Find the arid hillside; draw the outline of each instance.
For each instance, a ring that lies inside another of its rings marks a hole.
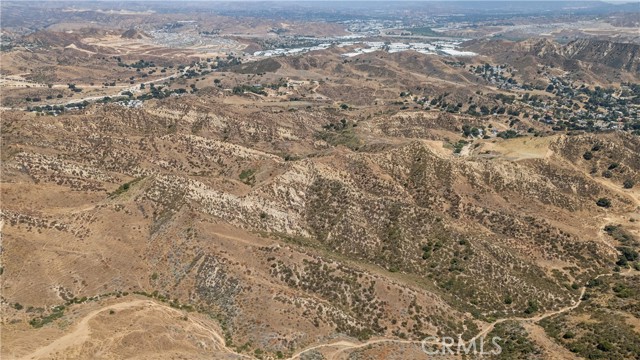
[[[414,349],[426,335],[454,333],[468,340],[497,319],[535,316],[565,309],[580,299],[583,286],[600,274],[611,273],[619,256],[620,242],[602,229],[614,223],[632,238],[637,236],[638,191],[622,187],[625,180],[639,181],[640,147],[637,136],[614,134],[477,139],[454,151],[464,118],[436,112],[409,112],[363,118],[355,113],[316,109],[269,113],[266,108],[234,107],[203,94],[187,98],[148,102],[143,109],[129,109],[114,105],[95,106],[56,117],[40,117],[24,112],[3,112],[3,288],[6,323],[2,331],[5,355],[90,354],[105,346],[111,354],[127,354],[128,340],[93,331],[82,339],[51,344],[46,340],[108,323],[117,328],[129,321],[120,314],[146,304],[147,313],[135,312],[162,332],[200,330],[185,338],[172,338],[170,347],[194,356],[206,352],[285,355],[335,340],[397,339],[401,342],[375,345]],[[355,351],[344,344],[320,347],[319,352]],[[595,204],[603,197],[610,201],[608,208]],[[150,358],[158,343],[147,343]],[[453,121],[451,131],[436,124]],[[589,150],[593,155],[588,161],[582,155]]]
[[[466,48],[492,58],[500,62],[508,63],[517,68],[523,78],[533,82],[539,76],[541,68],[546,67],[569,73],[571,77],[589,84],[598,84],[605,85],[621,81],[628,81],[637,77],[640,72],[638,58],[639,45],[634,43],[625,43],[612,40],[580,39],[572,41],[566,44],[562,44],[546,39],[539,39],[535,38],[517,42],[502,40],[491,40],[487,39],[473,40],[466,43]]]
[[[639,359],[640,341],[640,36],[634,27],[640,14],[631,3],[554,1],[308,2],[216,2],[152,1],[32,2],[5,0],[0,8],[0,359],[278,359],[323,360],[436,359],[493,359],[512,360]]]

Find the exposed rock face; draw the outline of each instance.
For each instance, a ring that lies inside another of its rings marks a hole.
[[[584,61],[600,63],[612,67],[638,73],[640,72],[640,45],[636,44],[612,42],[612,41],[589,39],[579,39],[569,43],[561,48],[561,54],[569,58]]]
[[[529,55],[561,65],[569,61],[579,61],[592,64],[604,65],[613,68],[640,74],[640,44],[624,43],[607,40],[589,39],[584,38],[572,41],[563,45],[547,39],[533,40],[528,40],[520,42],[513,42],[502,40],[473,40],[466,43],[466,48],[484,55],[502,57],[508,54],[512,56],[525,56]]]

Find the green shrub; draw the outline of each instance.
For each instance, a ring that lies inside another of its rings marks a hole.
[[[128,182],[123,184],[117,189],[112,193],[110,195],[112,198],[122,194],[128,191],[131,187],[132,186],[143,179],[143,177],[140,177]]]
[[[624,181],[623,186],[626,189],[630,189],[634,187],[635,183],[633,180],[629,179],[628,179]]]
[[[528,314],[532,314],[538,311],[539,309],[538,303],[534,300],[529,300],[528,302],[528,306],[525,310],[525,313]]]
[[[61,318],[64,314],[65,307],[63,306],[59,306],[55,307],[52,313],[46,316],[39,318],[30,319],[29,324],[35,328],[40,328],[47,324],[48,324],[52,322],[57,319]]]
[[[247,170],[243,170],[240,174],[239,177],[241,181],[248,185],[253,185],[255,182],[255,170],[253,169],[245,169]]]

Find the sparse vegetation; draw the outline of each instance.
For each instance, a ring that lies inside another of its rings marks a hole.
[[[340,122],[327,124],[323,126],[324,131],[318,132],[317,137],[325,141],[333,146],[343,145],[353,150],[358,150],[361,144],[361,141],[355,132],[354,128],[357,127],[357,124],[350,122],[343,118]]]
[[[607,15],[607,4],[586,4],[579,14],[581,28],[597,22],[588,40],[579,28],[562,32],[563,13],[548,3],[540,15],[530,3],[525,17],[514,6],[464,13],[473,3],[457,5],[455,17],[440,6],[434,15],[416,5],[349,7],[309,17],[299,6],[258,11],[270,5],[216,7],[214,15],[204,4],[149,6],[145,13],[122,4],[122,11],[71,11],[55,4],[31,12],[19,3],[3,6],[2,71],[2,214],[4,283],[11,288],[4,296],[7,354],[24,354],[21,344],[45,344],[44,337],[88,330],[87,344],[102,344],[110,334],[95,327],[109,324],[137,335],[147,323],[150,337],[132,344],[149,357],[176,348],[186,358],[212,358],[234,355],[219,346],[199,343],[219,333],[227,349],[255,359],[290,358],[302,350],[339,341],[382,339],[367,346],[328,346],[306,352],[299,358],[413,356],[426,336],[460,335],[467,341],[492,324],[490,336],[502,336],[502,359],[553,358],[560,345],[580,357],[623,359],[636,357],[640,254],[635,183],[639,178],[640,93],[634,44],[619,45],[629,36],[629,16],[624,12]],[[106,358],[132,345],[127,336],[101,350]],[[563,39],[521,39],[543,28]],[[438,40],[421,38],[432,26],[442,32]],[[74,347],[50,352],[66,358]],[[462,43],[449,38],[461,35],[474,40]],[[122,25],[133,28],[117,37]],[[609,31],[593,32],[610,22]],[[540,325],[552,342],[540,335]]]
[[[123,194],[127,192],[132,186],[141,181],[145,178],[141,177],[140,177],[123,184],[110,194],[110,197],[114,198]]]
[[[636,354],[640,353],[640,335],[625,321],[625,317],[620,313],[622,309],[637,308],[639,304],[637,296],[640,292],[639,283],[636,276],[630,278],[614,276],[601,278],[588,284],[588,299],[573,313],[547,318],[541,322],[547,334],[576,355],[587,358],[626,359],[631,358]]]
[[[538,357],[543,354],[543,349],[529,338],[527,332],[522,326],[515,322],[509,321],[497,325],[487,336],[483,347],[484,351],[488,353],[493,350],[498,350],[490,340],[497,336],[502,339],[497,343],[501,347],[500,354],[490,356],[496,359],[530,359]]]
[[[40,328],[64,316],[65,306],[56,306],[48,315],[38,318],[34,318],[29,321],[29,324],[35,328]]]
[[[255,182],[255,170],[253,169],[245,169],[247,170],[243,170],[240,174],[239,177],[241,181],[248,185],[253,185]]]
[[[252,93],[261,95],[266,96],[268,95],[266,91],[260,86],[261,87],[250,85],[238,85],[240,86],[235,86],[232,90],[234,94],[239,94]]]
[[[526,313],[524,314],[531,314],[536,313],[539,309],[537,302],[534,300],[529,300],[528,303],[528,305],[524,312]]]

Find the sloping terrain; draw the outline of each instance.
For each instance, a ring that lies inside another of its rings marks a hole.
[[[602,227],[614,221],[637,235],[637,224],[628,220],[639,204],[636,191],[623,189],[619,182],[628,178],[638,180],[639,138],[629,135],[593,135],[481,140],[464,156],[454,156],[445,138],[456,133],[423,135],[405,131],[419,121],[438,121],[416,118],[413,124],[400,116],[358,120],[356,125],[334,135],[323,125],[336,116],[317,109],[275,114],[245,110],[196,98],[149,103],[142,110],[100,105],[53,118],[18,112],[3,112],[3,290],[7,324],[3,330],[4,354],[23,356],[42,350],[52,322],[69,331],[76,328],[73,313],[92,307],[93,302],[150,298],[178,309],[212,316],[228,349],[253,356],[288,354],[343,336],[353,339],[390,338],[418,341],[431,334],[460,334],[467,340],[496,318],[525,317],[566,308],[580,299],[580,288],[596,275],[609,272],[619,256]],[[613,178],[599,178],[589,174],[594,163],[604,168],[614,161],[618,164]],[[125,350],[127,341],[92,332],[88,338],[117,344],[115,354]],[[58,350],[95,354],[94,345],[73,343]],[[341,146],[346,136],[361,143],[358,152]],[[598,144],[597,156],[587,162],[580,156]],[[608,210],[595,205],[601,196],[611,199]],[[25,345],[24,336],[40,339]]]
[[[517,42],[503,40],[485,39],[473,40],[466,43],[465,48],[483,55],[488,56],[500,62],[508,63],[518,69],[520,76],[527,81],[534,81],[544,65],[560,71],[574,73],[574,78],[587,83],[604,84],[630,80],[639,75],[640,69],[638,59],[639,44],[617,42],[613,40],[579,39],[563,45],[547,39],[535,39],[535,38]]]
[[[551,4],[453,3],[280,3],[100,2],[79,4],[4,2],[2,8],[0,95],[0,358],[5,359],[432,359],[433,349],[444,359],[637,359],[640,341],[640,63],[628,5],[555,3]],[[460,347],[483,354],[460,355]]]
[[[569,43],[563,47],[563,54],[569,58],[586,61],[601,63],[610,67],[622,69],[636,73],[640,72],[640,45],[636,44],[622,43],[617,43],[609,41],[598,40],[580,39]]]

